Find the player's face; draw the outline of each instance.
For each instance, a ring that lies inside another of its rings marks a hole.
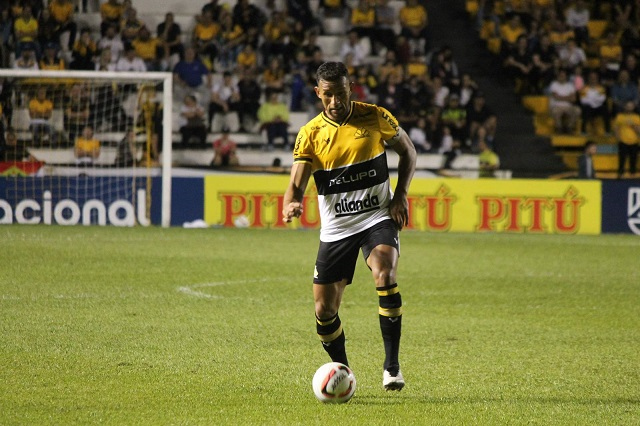
[[[320,80],[315,88],[315,91],[317,95],[322,102],[325,114],[331,119],[337,122],[341,122],[349,114],[349,103],[351,95],[351,84],[347,78],[343,77],[339,82],[331,82],[323,80]]]

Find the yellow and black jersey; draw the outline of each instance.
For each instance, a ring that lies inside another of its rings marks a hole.
[[[303,162],[311,164],[318,195],[318,201],[321,219],[321,227],[320,240],[327,242],[335,241],[360,232],[390,217],[388,207],[392,196],[384,141],[391,146],[398,141],[401,130],[395,117],[385,109],[375,105],[357,102],[351,102],[349,113],[342,123],[334,122],[322,112],[301,128],[297,137],[293,154],[295,163]]]

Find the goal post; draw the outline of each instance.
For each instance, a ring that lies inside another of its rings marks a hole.
[[[172,141],[173,137],[172,119],[173,99],[172,74],[167,72],[51,71],[0,69],[0,81],[3,87],[3,126],[4,148],[0,162],[0,173],[6,177],[6,192],[12,194],[9,200],[0,200],[15,210],[20,200],[35,200],[35,204],[20,207],[20,212],[10,211],[13,216],[20,214],[25,223],[43,223],[49,220],[53,223],[72,224],[79,220],[85,224],[147,225],[151,223],[149,214],[150,202],[154,202],[154,222],[166,228],[171,224]],[[160,205],[154,200],[140,201],[142,188],[147,198],[153,194],[161,199]],[[107,207],[110,215],[92,205],[116,203],[115,207]],[[73,205],[75,197],[90,204],[87,208]],[[161,190],[150,188],[151,182],[160,182]],[[52,212],[45,212],[45,203],[50,203]],[[9,223],[5,208],[5,217],[0,222]],[[130,200],[130,206],[117,200]]]

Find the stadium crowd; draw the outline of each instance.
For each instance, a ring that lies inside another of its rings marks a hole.
[[[238,0],[231,5],[212,0],[202,6],[189,29],[176,22],[174,11],[166,11],[163,21],[154,29],[140,19],[133,0],[108,0],[100,5],[100,26],[95,28],[83,26],[78,18],[86,8],[86,2],[79,4],[66,0],[13,0],[2,2],[0,33],[2,37],[0,64],[3,68],[53,70],[170,71],[174,74],[175,110],[181,117],[182,148],[195,139],[202,145],[203,132],[211,132],[213,119],[235,111],[239,117],[239,132],[268,131],[270,146],[274,137],[286,136],[287,118],[276,115],[266,122],[264,110],[270,98],[285,103],[285,112],[308,112],[311,117],[321,110],[314,89],[316,68],[327,59],[344,61],[353,79],[355,100],[376,103],[392,112],[411,135],[419,152],[445,153],[449,164],[459,152],[479,152],[492,146],[497,126],[497,117],[489,108],[472,75],[459,70],[449,46],[434,46],[429,33],[428,2],[421,0],[357,0],[321,0],[312,4],[307,0],[267,0],[258,5],[250,0]],[[84,93],[74,100],[73,95],[83,91],[83,87],[72,87],[64,98],[65,131],[72,142],[88,123],[97,128],[105,117],[90,110],[94,103],[87,100],[96,93]],[[20,89],[4,78],[0,97],[5,128],[11,123],[13,91]],[[338,56],[327,57],[318,38],[329,33],[341,38]],[[125,130],[127,121],[118,105],[108,113],[112,128]],[[334,32],[325,26],[329,18],[343,22],[342,31]],[[193,116],[194,102],[204,109]],[[198,130],[186,128],[197,122]],[[45,114],[40,117],[40,123],[48,121]],[[104,97],[115,97],[110,93],[100,93]],[[276,126],[273,120],[285,122]]]

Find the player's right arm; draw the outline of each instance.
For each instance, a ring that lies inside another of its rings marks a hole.
[[[292,167],[291,172],[290,181],[284,195],[283,204],[283,220],[287,223],[291,222],[294,217],[300,217],[302,213],[302,203],[307,184],[311,175],[311,164],[307,162],[295,162]]]

